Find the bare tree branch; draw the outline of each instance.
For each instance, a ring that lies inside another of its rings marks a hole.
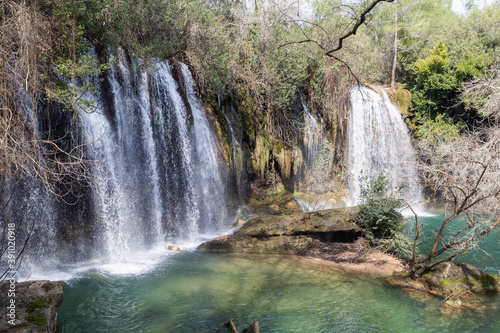
[[[365,7],[365,8],[359,15],[358,19],[350,30],[346,32],[338,38],[338,44],[335,48],[331,50],[326,52],[325,55],[332,56],[331,54],[341,49],[343,45],[343,41],[352,35],[356,34],[358,29],[366,20],[366,15],[370,13],[373,8],[380,2],[392,2],[395,0],[374,0]]]

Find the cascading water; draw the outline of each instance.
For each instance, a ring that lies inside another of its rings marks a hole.
[[[322,122],[318,123],[318,122],[314,116],[312,116],[303,98],[301,96],[301,103],[303,108],[304,114],[304,119],[303,140],[305,151],[305,158],[306,162],[310,168],[314,167],[315,162],[323,147],[323,126]]]
[[[310,112],[304,99],[301,96],[301,103],[303,111],[304,123],[302,134],[302,142],[299,146],[301,150],[303,163],[302,175],[303,178],[298,185],[300,192],[305,192],[313,195],[297,194],[295,199],[301,207],[303,211],[312,211],[342,207],[341,203],[337,204],[330,193],[332,189],[332,178],[330,172],[333,160],[333,148],[327,135],[324,127],[322,118],[318,117],[319,121]]]
[[[104,161],[95,170],[97,188],[93,195],[98,215],[102,223],[108,255],[115,260],[125,258],[132,249],[146,248],[151,244],[164,242],[166,238],[181,240],[194,240],[199,234],[221,229],[225,223],[224,188],[217,162],[217,152],[207,119],[194,92],[191,75],[186,65],[181,65],[189,108],[184,103],[168,63],[156,63],[157,69],[150,75],[145,73],[132,77],[123,56],[119,56],[117,69],[112,70],[109,80],[113,96],[112,110],[106,110],[102,113],[82,114],[82,122],[87,128],[88,140],[97,142],[92,152],[93,158]],[[114,112],[110,122],[104,115]],[[112,123],[117,123],[114,131]]]
[[[197,187],[198,206],[203,217],[203,223],[198,224],[199,229],[198,232],[208,233],[212,230],[222,228],[226,216],[224,207],[225,203],[225,198],[224,187],[219,168],[217,157],[215,141],[210,130],[208,121],[202,110],[200,102],[195,93],[192,76],[186,64],[181,64],[186,90],[186,94],[191,110],[194,122],[193,126],[197,159],[194,164],[196,172],[195,176]]]
[[[87,195],[71,209],[59,203],[53,204],[49,196],[31,188],[18,190],[21,196],[30,193],[30,200],[9,210],[10,218],[28,223],[33,219],[28,217],[37,217],[33,239],[40,238],[27,256],[34,258],[44,254],[44,262],[76,263],[84,260],[95,259],[103,265],[128,262],[138,253],[163,248],[166,243],[173,242],[189,244],[195,243],[207,234],[213,234],[222,230],[227,222],[225,203],[225,185],[220,173],[217,156],[217,147],[206,118],[194,90],[192,78],[187,66],[181,65],[181,85],[174,79],[170,65],[165,62],[154,63],[155,69],[150,73],[140,71],[140,63],[130,67],[123,52],[117,56],[117,66],[109,71],[104,80],[100,96],[85,96],[96,101],[94,112],[79,112],[79,135],[86,143],[87,157],[94,162],[90,166],[94,185],[87,190]],[[50,244],[51,250],[47,252],[41,244]],[[178,89],[185,85],[185,92]],[[62,243],[66,244],[64,250],[60,247]]]
[[[357,205],[360,197],[362,178],[372,179],[381,174],[386,177],[392,187],[403,185],[402,195],[411,204],[417,204],[423,201],[422,191],[419,182],[418,173],[415,168],[416,161],[407,127],[399,111],[390,101],[384,90],[382,88],[382,96],[367,87],[356,86],[351,89],[351,109],[349,129],[349,160],[350,194],[349,205]]]

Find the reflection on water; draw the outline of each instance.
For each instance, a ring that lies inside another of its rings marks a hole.
[[[278,256],[191,253],[185,252],[168,257],[157,269],[144,275],[128,276],[105,275],[97,271],[87,273],[70,281],[65,290],[65,299],[59,314],[60,332],[103,332],[213,332],[223,323],[232,317],[240,330],[256,320],[260,322],[262,332],[490,332],[500,331],[500,325],[497,321],[500,311],[495,308],[472,314],[441,314],[440,301],[431,297],[413,297],[397,288],[387,286],[383,281],[357,275],[346,274],[290,257]],[[494,306],[500,306],[500,296],[484,296],[486,302]]]

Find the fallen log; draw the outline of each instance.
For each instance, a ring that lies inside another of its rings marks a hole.
[[[227,328],[231,329],[232,333],[239,333],[232,319],[231,319],[226,323],[225,323],[218,328],[216,332],[219,332],[225,328]],[[254,321],[254,323],[243,330],[241,333],[260,333],[260,330],[258,321]]]

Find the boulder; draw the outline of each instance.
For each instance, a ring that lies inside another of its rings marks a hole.
[[[274,216],[274,215],[255,218],[248,220],[242,228],[236,233],[239,235],[244,235],[260,237],[265,236],[293,235],[314,234],[322,234],[361,233],[361,228],[355,223],[359,213],[358,207],[350,207],[343,209],[335,209],[312,212],[300,213],[288,215]]]
[[[201,251],[228,252],[275,253],[296,253],[307,248],[316,240],[331,242],[352,242],[361,236],[361,228],[355,223],[360,210],[356,207],[341,209],[336,209],[304,213],[298,213],[287,215],[272,215],[250,219],[237,231],[233,235],[223,236],[202,244],[197,249]]]
[[[172,251],[179,251],[181,250],[179,246],[175,245],[169,245],[165,246],[165,249]]]
[[[9,281],[3,281],[0,285],[0,294],[1,304],[0,313],[2,320],[0,323],[0,332],[5,332],[12,333],[17,332],[21,333],[42,332],[56,333],[58,327],[57,318],[57,313],[63,301],[63,289],[67,284],[62,281],[30,281],[15,283],[15,292],[10,292],[11,287]],[[11,304],[15,304],[14,312],[6,307]],[[11,312],[15,314],[16,319],[12,322],[10,316]]]
[[[253,253],[271,253],[292,254],[298,251],[306,248],[313,243],[314,239],[306,236],[282,236],[265,238],[259,239],[260,238],[230,235],[220,237],[208,242],[201,244],[198,248],[199,251],[208,252],[230,252]]]
[[[293,212],[301,212],[302,210],[301,206],[299,205],[295,199],[294,199],[287,201],[285,205],[285,209],[286,209]]]
[[[426,273],[423,277],[427,283],[430,289],[445,294],[456,293],[464,291],[483,292],[500,291],[500,280],[483,272],[477,268],[469,264],[465,264],[457,262],[443,262],[434,267],[430,272]]]

